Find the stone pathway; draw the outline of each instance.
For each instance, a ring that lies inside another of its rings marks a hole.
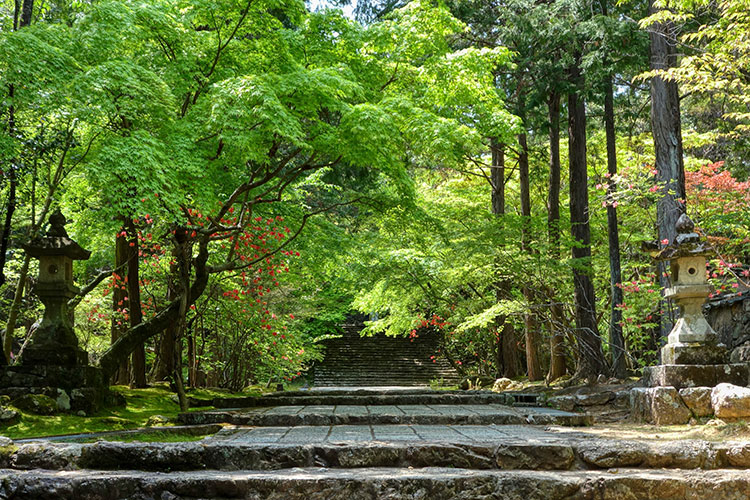
[[[4,445],[0,458],[0,498],[47,498],[84,500],[222,498],[293,500],[388,500],[497,499],[531,500],[676,499],[749,500],[750,492],[750,440],[720,441],[639,439],[619,439],[616,434],[597,435],[594,428],[580,426],[588,421],[588,416],[540,407],[514,407],[501,404],[507,395],[488,393],[443,393],[421,389],[374,389],[299,392],[233,400],[221,399],[217,403],[259,403],[252,407],[183,413],[182,421],[221,422],[221,430],[199,441],[171,443],[116,442],[72,443],[39,441]]]
[[[377,442],[436,443],[492,443],[496,445],[513,442],[536,443],[534,444],[567,442],[574,439],[583,440],[592,438],[585,433],[553,431],[541,426],[501,425],[354,425],[275,427],[226,427],[204,441],[209,442],[226,442],[250,444],[341,444]]]
[[[415,404],[385,405],[296,405],[182,413],[179,420],[185,424],[229,423],[236,425],[258,426],[341,425],[453,425],[466,424],[470,425],[553,424],[576,426],[590,424],[590,419],[585,415],[546,408],[535,408],[531,407],[515,408],[503,404],[469,404],[451,405],[445,404],[419,405]]]
[[[483,471],[448,468],[432,468],[414,469],[386,468],[347,470],[332,470],[314,468],[271,471],[197,471],[168,473],[65,471],[56,472],[46,471],[13,472],[0,470],[0,498],[54,498],[58,500],[83,500],[220,499],[315,500],[582,500],[612,499],[675,500],[747,500],[750,489],[750,479],[745,471],[646,471],[638,470],[554,472],[532,471]]]

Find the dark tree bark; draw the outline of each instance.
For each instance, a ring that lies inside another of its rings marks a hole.
[[[620,247],[617,211],[611,199],[616,189],[613,179],[617,172],[616,142],[615,127],[613,77],[611,73],[605,77],[604,119],[606,142],[608,172],[610,179],[608,190],[610,201],[607,205],[607,215],[609,254],[611,304],[610,308],[611,316],[609,332],[610,342],[610,348],[612,355],[612,374],[618,378],[626,377],[625,354],[625,348],[622,325],[622,310],[620,306],[623,302],[623,292],[620,286],[622,280],[621,275]],[[607,17],[606,1],[602,1],[602,14]]]
[[[548,104],[549,128],[550,165],[548,198],[548,235],[551,246],[555,252],[559,246],[560,234],[559,224],[560,218],[560,200],[561,178],[560,145],[560,113],[561,97],[559,93],[553,91],[549,98]]]
[[[159,354],[153,374],[153,380],[158,381],[167,380],[172,377],[175,370],[175,362],[177,358],[177,347],[176,343],[177,333],[177,324],[172,324],[167,327],[161,335],[159,346]],[[171,301],[175,299],[179,296],[177,281],[179,282],[177,266],[172,264],[171,269],[171,274],[168,285],[166,300]]]
[[[498,368],[498,374],[510,378],[517,376],[518,357],[515,345],[515,330],[513,324],[507,321],[507,316],[501,315],[495,319],[495,324],[498,331],[496,342],[496,364]],[[491,142],[492,164],[491,174],[492,192],[492,213],[499,217],[505,214],[505,146],[493,138]],[[510,280],[500,278],[495,284],[496,296],[496,301],[507,300],[510,295]]]
[[[496,215],[505,215],[505,145],[499,143],[494,137],[491,142],[492,165],[491,172],[492,194],[491,193],[492,209],[492,213]]]
[[[560,229],[559,230],[560,212],[561,164],[560,159],[560,107],[561,95],[554,90],[548,99],[550,163],[548,198],[548,236],[550,243],[551,257],[556,260],[560,258],[559,251]],[[562,321],[563,311],[553,289],[548,287],[547,293],[550,303],[550,365],[547,377],[547,381],[553,381],[565,375],[567,370],[565,356],[564,335]]]
[[[113,316],[111,328],[111,340],[113,344],[117,341],[126,330],[126,326],[122,324],[117,325],[119,315],[118,310],[122,310],[125,306],[125,299],[127,296],[127,289],[123,290],[124,282],[124,272],[117,272],[115,278],[112,297],[113,305]],[[115,246],[115,263],[114,268],[124,270],[127,265],[128,259],[128,246],[127,237],[120,232],[116,237]],[[129,384],[129,362],[125,358],[112,372],[113,377],[112,380],[114,384],[125,385]]]
[[[589,378],[608,372],[602,351],[601,340],[598,333],[595,306],[596,302],[591,273],[591,259],[589,213],[588,184],[586,154],[586,116],[584,100],[582,96],[583,78],[580,67],[580,53],[575,53],[575,62],[569,69],[569,80],[572,87],[568,97],[569,127],[569,168],[571,232],[575,243],[572,249],[577,346],[578,352],[578,366],[575,376],[579,378]]]
[[[529,159],[528,152],[527,136],[524,132],[518,135],[519,149],[518,159],[520,192],[521,196],[521,213],[523,218],[522,237],[522,247],[524,251],[531,253],[530,235],[531,231],[530,224],[531,213],[530,194]],[[542,380],[543,376],[538,353],[539,343],[539,325],[533,309],[524,314],[525,347],[526,355],[527,375],[530,381]],[[535,303],[536,299],[533,289],[524,285],[522,292],[526,300],[530,305]]]
[[[685,210],[685,181],[678,86],[675,81],[667,81],[657,75],[650,80],[651,102],[651,121],[655,152],[655,160],[658,180],[664,187],[657,205],[657,217],[658,237],[660,241],[667,240],[672,243],[676,236],[675,226],[678,218]],[[676,65],[676,27],[671,23],[654,23],[649,29],[652,70],[665,70]],[[666,313],[661,316],[660,328],[662,337],[666,339],[675,320],[673,308],[664,303],[661,309]],[[670,286],[669,279],[665,274],[667,270],[662,263],[659,267],[660,282],[663,290]],[[659,11],[651,0],[649,9],[652,14]]]
[[[128,294],[129,320],[131,328],[141,323],[143,319],[141,303],[139,264],[139,249],[138,232],[131,219],[127,223],[129,240],[128,247]],[[131,356],[131,387],[136,388],[147,388],[146,370],[145,345],[141,343],[133,352]]]
[[[30,26],[33,12],[34,0],[24,0],[21,12],[20,19],[19,27]]]
[[[8,171],[9,191],[8,198],[6,203],[4,223],[0,239],[0,286],[6,283],[5,269],[7,252],[9,247],[12,228],[12,220],[17,206],[18,168],[20,163],[16,160],[6,167]],[[33,8],[33,0],[25,0],[21,6],[19,1],[14,2],[14,29],[20,29],[30,25]],[[14,101],[15,95],[15,85],[8,85],[8,96],[10,103],[8,114],[8,137],[16,137],[16,118]],[[5,357],[5,363],[0,362],[0,366],[9,362],[10,351],[6,351]]]
[[[163,310],[154,317],[131,328],[119,337],[102,356],[99,364],[106,374],[113,374],[117,369],[121,360],[125,359],[142,343],[165,330],[169,325],[180,321],[180,313],[201,296],[207,286],[209,275],[206,265],[208,258],[208,240],[201,240],[199,253],[193,260],[195,275],[193,283],[189,286],[189,290],[184,291]]]

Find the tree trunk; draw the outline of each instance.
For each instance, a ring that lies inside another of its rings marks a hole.
[[[4,226],[0,238],[0,286],[6,283],[5,268],[7,251],[9,247],[13,216],[17,205],[17,187],[18,181],[17,177],[18,161],[12,161],[9,167],[8,177],[9,181],[9,192],[6,207]],[[28,271],[28,258],[26,255],[21,274],[21,279],[16,290],[15,296],[19,295],[18,300],[14,299],[3,338],[3,350],[4,356],[0,356],[0,366],[9,364],[12,347],[13,334],[21,300],[22,300],[25,281]],[[18,0],[14,1],[14,30],[22,28],[30,25],[33,8],[33,0],[24,0],[23,5]],[[8,89],[9,106],[8,113],[8,137],[16,138],[16,120],[14,99],[15,95],[15,85],[10,85]]]
[[[527,136],[525,132],[518,135],[519,147],[519,154],[518,158],[521,201],[521,213],[523,218],[522,235],[522,249],[531,254],[530,234],[531,232],[530,223],[531,214],[530,197],[529,162]],[[535,311],[532,309],[524,314],[524,322],[527,374],[530,381],[535,381],[543,378],[538,352],[539,344],[539,327]],[[526,286],[521,290],[529,306],[535,305],[536,298],[531,287]]]
[[[186,308],[202,295],[208,283],[209,276],[206,264],[208,257],[208,239],[201,240],[198,254],[194,259],[195,278],[189,289],[180,291],[180,298],[174,300],[163,310],[154,317],[131,328],[119,337],[100,358],[100,365],[106,374],[113,375],[119,365],[125,359],[142,343],[165,330],[168,325],[180,321],[180,310]],[[178,238],[181,231],[177,231]]]
[[[128,220],[127,226],[129,239],[128,248],[128,269],[127,273],[128,279],[128,295],[129,319],[131,328],[141,323],[143,319],[141,303],[139,263],[139,249],[138,232],[132,220]],[[131,388],[147,388],[146,371],[145,346],[142,342],[133,352],[131,356],[131,365],[132,369]]]
[[[671,244],[676,236],[675,226],[678,218],[685,210],[685,182],[681,128],[679,95],[677,83],[657,76],[650,80],[651,102],[651,121],[655,152],[655,159],[658,182],[664,186],[657,206],[658,241],[668,240]],[[672,22],[652,24],[649,31],[652,70],[665,70],[676,65],[676,28]],[[673,326],[676,311],[663,300],[660,327],[662,337],[666,339]],[[660,262],[659,271],[662,292],[670,286],[666,267]],[[659,11],[651,0],[649,11],[653,14]]]
[[[518,362],[517,351],[515,347],[515,331],[512,323],[508,321],[507,315],[500,315],[494,320],[498,333],[496,340],[496,362],[499,374],[509,378],[517,376],[517,368]],[[492,165],[491,173],[492,193],[492,213],[499,217],[502,224],[502,217],[505,213],[505,155],[504,145],[499,143],[496,139],[491,139]],[[496,301],[507,300],[510,296],[510,283],[507,279],[501,278],[495,282]]]
[[[3,343],[3,348],[4,354],[1,358],[7,361],[5,362],[10,364],[13,339],[13,334],[23,298],[30,262],[30,256],[25,254],[21,269],[19,275],[19,283],[17,284],[12,305],[9,312],[6,328],[4,332]]]
[[[184,335],[186,339],[187,349],[188,375],[188,386],[192,388],[196,387],[197,356],[196,349],[194,331],[193,327],[189,327],[184,330]]]
[[[572,87],[568,97],[569,127],[569,172],[571,232],[575,243],[572,249],[577,347],[578,351],[578,367],[576,373],[576,378],[590,378],[607,371],[597,327],[594,286],[592,280],[589,215],[588,184],[586,154],[586,119],[585,104],[582,96],[583,78],[580,67],[581,53],[576,53],[574,57],[575,62],[569,70],[569,80]]]
[[[113,344],[120,338],[127,329],[122,320],[122,312],[125,307],[125,299],[127,296],[127,289],[123,289],[124,283],[124,276],[116,273],[112,275],[114,284],[112,297],[113,305],[113,316],[111,328],[111,340]],[[116,236],[115,249],[115,269],[124,269],[128,259],[128,244],[126,235],[121,232]],[[114,384],[123,385],[129,384],[129,363],[127,359],[123,359],[114,372],[112,380]]]
[[[612,354],[612,374],[618,378],[626,377],[625,350],[622,325],[622,310],[620,306],[623,302],[623,292],[620,286],[622,280],[621,275],[621,269],[617,210],[613,203],[611,198],[616,189],[613,179],[617,172],[616,144],[614,110],[614,96],[612,80],[612,74],[606,76],[605,83],[604,118],[605,126],[608,172],[610,176],[608,195],[611,201],[607,205],[607,219],[609,242],[610,285],[611,295],[611,316],[609,332],[610,349]],[[606,16],[606,6],[603,12]]]
[[[21,12],[20,19],[19,27],[23,27],[28,26],[31,24],[33,9],[34,0],[24,0]]]
[[[156,382],[166,380],[173,376],[175,370],[176,350],[177,324],[171,324],[163,331],[159,344],[159,356],[154,371],[153,378]],[[177,265],[171,265],[171,274],[168,285],[167,294],[167,301],[169,302],[179,297],[175,280],[179,280],[177,273]]]
[[[553,90],[548,101],[549,126],[550,164],[548,198],[548,236],[550,244],[550,253],[553,260],[559,261],[560,219],[560,198],[561,176],[560,147],[560,105],[561,95]],[[563,310],[555,295],[554,289],[550,286],[546,291],[549,299],[550,315],[550,365],[547,377],[548,382],[553,381],[565,375],[567,370],[566,366],[564,336],[562,316]]]

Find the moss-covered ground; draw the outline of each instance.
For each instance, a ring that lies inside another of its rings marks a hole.
[[[172,393],[166,385],[159,384],[145,389],[131,389],[125,386],[112,386],[113,390],[123,395],[126,401],[125,406],[109,408],[93,415],[81,416],[73,414],[60,414],[52,416],[42,416],[21,412],[22,417],[19,423],[10,426],[0,427],[0,434],[15,439],[97,432],[128,430],[145,426],[149,418],[155,415],[160,415],[174,421],[181,410]],[[235,393],[206,389],[189,390],[187,395],[193,398],[209,400],[216,397],[255,396],[260,395],[262,391],[260,387],[253,387],[242,393]],[[144,439],[155,440],[152,435]],[[177,440],[187,440],[184,435],[182,439],[173,438]]]

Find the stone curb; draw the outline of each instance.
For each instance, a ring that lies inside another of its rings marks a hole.
[[[558,439],[541,442],[515,439],[491,442],[460,443],[415,441],[391,442],[300,444],[261,444],[206,441],[178,443],[129,443],[101,441],[93,444],[29,443],[20,445],[3,456],[0,467],[23,470],[36,469],[62,470],[93,469],[101,470],[196,471],[207,469],[228,470],[272,470],[286,468],[320,466],[338,468],[447,466],[472,469],[537,470],[578,470],[635,467],[646,469],[703,469],[750,468],[750,442],[715,443],[702,441],[679,441],[664,443],[634,441]]]
[[[557,414],[508,412],[471,415],[464,414],[444,415],[427,414],[405,415],[377,414],[360,415],[321,413],[289,414],[269,414],[246,412],[239,410],[231,411],[214,411],[181,413],[177,418],[182,424],[191,425],[226,423],[236,425],[268,427],[269,426],[319,426],[342,425],[501,425],[519,425],[523,424],[577,426],[592,425],[592,419],[589,415],[573,414]]]
[[[730,470],[704,471],[650,471],[619,469],[615,473],[595,471],[557,472],[523,471],[477,471],[456,469],[434,468],[408,470],[388,469],[359,469],[355,471],[319,469],[296,469],[267,472],[224,472],[212,471],[157,473],[74,471],[64,472],[36,471],[24,472],[0,470],[0,498],[44,498],[90,500],[106,498],[110,500],[126,499],[131,500],[191,498],[229,498],[282,500],[367,500],[382,499],[479,500],[488,499],[527,500],[641,499],[708,498],[715,500],[745,499],[750,488],[750,474]]]
[[[354,392],[347,394],[317,394],[296,392],[287,394],[274,394],[258,397],[216,398],[209,400],[189,398],[190,407],[211,406],[218,408],[238,408],[280,406],[322,406],[345,405],[396,405],[419,404],[512,404],[516,401],[511,393],[495,393],[486,391],[475,393],[465,392],[459,393],[453,392],[433,394],[422,392],[417,393],[395,394],[366,394]]]

